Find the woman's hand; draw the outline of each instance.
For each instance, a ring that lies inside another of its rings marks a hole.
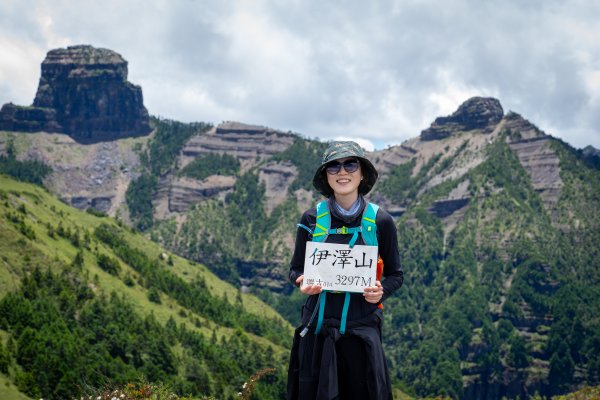
[[[322,287],[318,285],[303,285],[303,275],[300,275],[295,281],[298,286],[299,284],[300,290],[301,292],[308,295],[312,295],[321,293],[322,289]]]
[[[382,298],[383,294],[383,288],[380,281],[376,281],[376,285],[375,286],[367,287],[364,289],[363,295],[365,299],[367,302],[375,304],[380,302]]]

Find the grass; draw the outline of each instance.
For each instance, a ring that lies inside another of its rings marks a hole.
[[[0,374],[0,399],[5,400],[30,400],[30,398],[18,391],[17,387],[11,383],[9,380],[4,374]]]
[[[92,233],[95,228],[102,223],[116,224],[115,220],[105,217],[101,218],[71,207],[48,194],[43,188],[15,181],[0,174],[0,294],[17,289],[22,273],[34,265],[47,266],[56,271],[65,264],[70,264],[78,252],[68,239],[57,236],[53,238],[49,236],[46,223],[56,227],[60,220],[64,228],[74,230],[77,226],[81,232],[88,231]],[[97,290],[108,294],[114,291],[122,295],[133,304],[140,315],[146,315],[152,312],[160,323],[164,324],[171,317],[179,324],[184,323],[189,329],[198,331],[209,337],[215,329],[217,336],[230,337],[236,330],[220,326],[217,321],[210,321],[186,309],[184,317],[181,312],[182,307],[166,295],[161,294],[162,305],[148,301],[147,290],[136,284],[129,288],[122,279],[128,274],[135,278],[138,274],[129,266],[121,262],[122,269],[119,276],[110,275],[98,267],[95,256],[88,250],[84,250],[85,268],[91,279],[97,276]],[[171,254],[173,265],[170,271],[188,281],[200,276],[205,280],[212,295],[220,298],[224,292],[231,303],[235,301],[238,289],[218,278],[204,266]],[[125,239],[131,246],[141,250],[152,259],[158,258],[161,253],[170,253],[140,234],[124,229]],[[7,212],[18,213],[17,209],[24,204],[26,210],[25,223],[35,231],[35,240],[23,239],[16,226],[4,217]],[[252,295],[243,294],[242,299],[245,309],[256,315],[283,319],[277,312]],[[276,354],[283,354],[287,350],[255,335],[247,334],[251,339],[262,345],[271,345]],[[102,243],[93,242],[92,248],[116,258],[112,251]],[[198,328],[194,322],[197,318],[201,322]]]

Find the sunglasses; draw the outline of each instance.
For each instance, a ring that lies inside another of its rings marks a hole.
[[[328,174],[333,175],[339,173],[342,167],[348,173],[354,173],[359,169],[360,165],[359,161],[355,159],[351,159],[345,161],[342,163],[335,161],[330,163],[326,165],[326,170]]]

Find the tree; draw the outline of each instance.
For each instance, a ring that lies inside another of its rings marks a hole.
[[[517,368],[526,368],[529,364],[529,358],[527,354],[528,353],[526,339],[517,332],[514,332],[509,341],[510,348],[508,354],[508,362],[512,367]]]
[[[557,394],[566,391],[573,380],[573,377],[575,369],[575,364],[571,356],[568,345],[564,342],[559,345],[557,350],[550,359],[550,369],[548,378],[552,394]]]
[[[4,345],[0,339],[0,372],[6,374],[8,373],[8,369],[10,365],[10,358],[8,353]]]

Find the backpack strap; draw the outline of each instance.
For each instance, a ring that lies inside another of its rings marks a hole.
[[[320,201],[316,207],[316,222],[312,238],[312,242],[325,242],[329,234],[329,230],[331,225],[331,218],[328,207],[327,201]],[[319,296],[317,324],[315,328],[315,336],[320,333],[322,326],[326,301],[327,290],[323,290]]]
[[[358,234],[362,232],[362,227],[355,227],[349,228],[345,226],[343,226],[343,227],[335,229],[329,229],[329,234],[353,234],[353,235],[349,243],[350,248],[354,247],[355,244],[358,238]]]
[[[316,209],[316,223],[313,235],[312,236],[312,241],[317,242],[324,242],[329,234],[329,229],[331,225],[331,218],[330,213],[328,207],[327,201],[322,201],[317,204]]]
[[[319,308],[318,313],[317,324],[315,328],[315,335],[319,334],[321,330],[323,321],[325,307],[326,301],[326,297],[327,291],[323,290],[319,297],[319,302],[318,306]],[[350,292],[346,292],[341,316],[340,325],[339,331],[341,335],[345,335],[346,324],[350,301],[351,297]]]
[[[347,316],[349,307],[350,299],[350,292],[346,292],[345,295],[344,303],[342,311],[341,319],[340,324],[340,328],[339,330],[341,335],[344,335],[345,333]]]
[[[376,233],[377,229],[376,222],[376,217],[379,207],[378,205],[372,203],[368,203],[363,214],[361,225],[361,234],[366,245],[373,246],[377,246],[378,242]]]
[[[325,305],[326,301],[326,292],[328,291],[323,290],[320,295],[319,298],[319,302],[318,306],[319,308],[318,313],[317,324],[315,328],[315,335],[317,335],[320,333],[322,326],[324,314]]]

